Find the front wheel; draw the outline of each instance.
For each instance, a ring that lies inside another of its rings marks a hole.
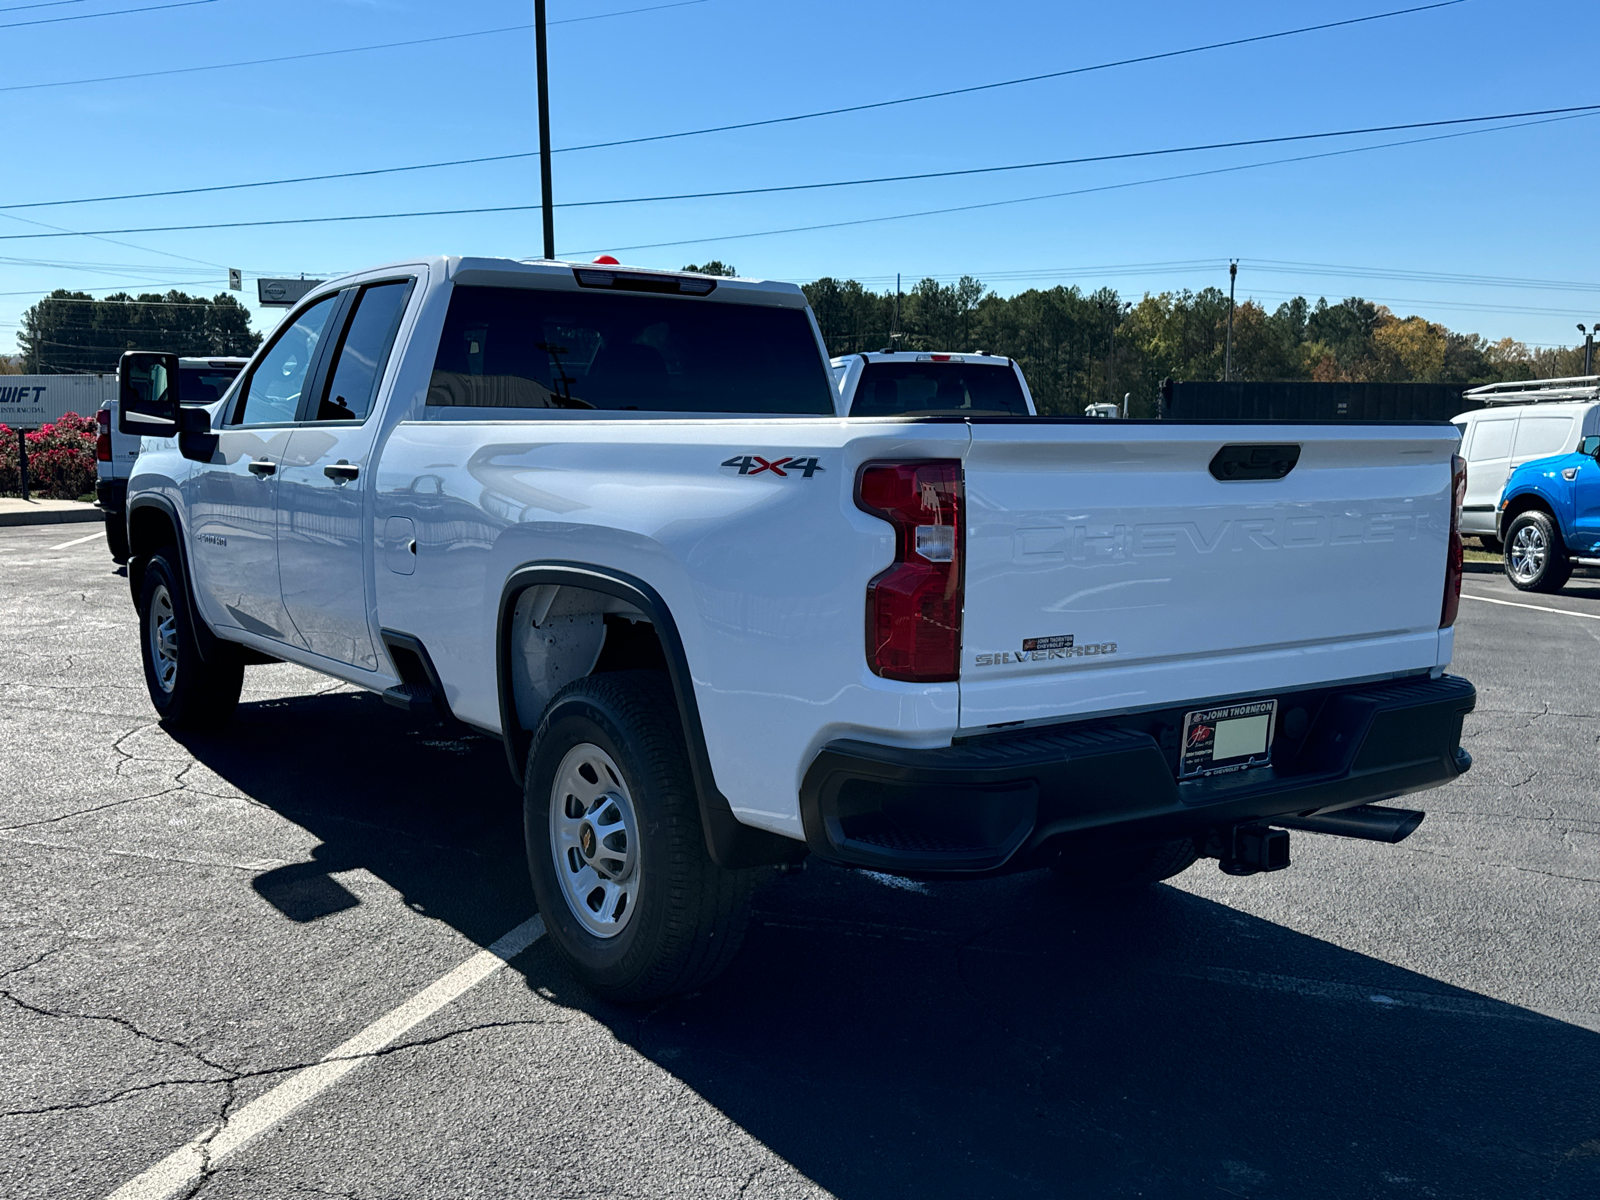
[[[1543,511],[1530,510],[1517,515],[1507,533],[1504,557],[1504,569],[1507,577],[1519,590],[1549,593],[1557,592],[1567,583],[1572,571],[1572,562],[1550,516]]]
[[[694,989],[718,975],[735,956],[747,924],[753,873],[724,870],[709,859],[676,703],[664,674],[631,670],[586,677],[561,690],[547,708],[529,753],[524,799],[526,849],[535,896],[555,948],[581,983],[601,997],[634,1004]]]
[[[140,590],[139,612],[141,649],[147,690],[163,724],[173,728],[203,728],[220,726],[232,716],[242,690],[243,656],[234,644],[214,641],[210,654],[202,659],[183,590],[183,577],[175,549],[168,547],[153,554],[145,567]]]

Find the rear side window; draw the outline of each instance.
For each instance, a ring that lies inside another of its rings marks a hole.
[[[1558,454],[1574,448],[1573,419],[1569,416],[1545,416],[1523,415],[1518,424],[1515,454],[1517,458],[1536,457]]]
[[[870,362],[865,365],[849,415],[858,416],[880,416],[949,413],[971,415],[1028,415],[1025,399],[1014,370],[1008,365],[953,363],[898,363]]]
[[[1512,437],[1516,424],[1514,419],[1491,420],[1477,421],[1469,455],[1469,463],[1510,457]]]
[[[742,413],[766,415],[833,415],[831,376],[805,311],[693,299],[607,293],[457,286],[452,296],[427,397],[428,405],[522,409],[625,410],[646,413]]]
[[[338,352],[335,367],[311,418],[318,421],[339,420],[364,420],[368,414],[390,352],[411,286],[408,280],[366,286],[358,295]]]

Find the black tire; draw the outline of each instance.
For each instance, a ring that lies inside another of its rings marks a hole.
[[[125,564],[129,557],[129,547],[124,514],[107,512],[104,515],[106,541],[113,560],[119,564]]]
[[[1483,550],[1492,554],[1498,554],[1502,553],[1504,549],[1504,545],[1497,537],[1485,535],[1479,538]]]
[[[215,728],[227,722],[237,706],[243,682],[243,657],[236,645],[212,639],[209,656],[201,658],[176,550],[168,546],[152,555],[144,567],[139,599],[140,643],[147,689],[163,725],[177,729]]]
[[[1558,592],[1568,581],[1574,567],[1551,515],[1540,510],[1528,510],[1518,515],[1507,530],[1503,566],[1506,576],[1518,590],[1546,593]]]
[[[721,869],[708,856],[676,702],[664,672],[628,671],[588,676],[562,689],[547,707],[530,749],[524,795],[525,839],[533,887],[551,942],[578,980],[593,993],[619,1003],[640,1003],[700,988],[727,967],[739,948],[748,920],[754,872]],[[579,778],[587,765],[609,770],[607,758],[620,776],[610,788],[603,776],[586,794]],[[637,837],[616,838],[614,817],[629,816]],[[568,791],[553,814],[558,775]],[[607,859],[606,845],[629,859]],[[620,800],[626,813],[611,807]]]
[[[1193,839],[1182,839],[1151,846],[1140,847],[1088,857],[1063,857],[1051,867],[1063,884],[1073,891],[1088,894],[1128,892],[1166,880],[1188,869],[1200,857]]]

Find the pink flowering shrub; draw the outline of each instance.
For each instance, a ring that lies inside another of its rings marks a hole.
[[[75,500],[94,491],[96,475],[96,443],[98,428],[95,418],[69,413],[57,421],[25,434],[27,441],[30,495],[37,498]],[[0,423],[0,495],[20,495],[18,432]]]

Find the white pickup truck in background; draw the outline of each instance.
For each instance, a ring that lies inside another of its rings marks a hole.
[[[835,357],[830,364],[840,396],[840,410],[844,415],[888,417],[941,415],[966,416],[1034,416],[1037,412],[1020,367],[1011,359],[976,353],[959,354],[946,352],[886,350]]]
[[[104,515],[107,545],[115,562],[126,562],[128,554],[125,499],[128,479],[140,451],[140,438],[122,432],[116,417],[118,401],[112,398],[95,413],[98,429],[96,453],[96,500]],[[179,361],[180,403],[204,407],[219,400],[249,360],[237,357],[200,358],[182,357]]]
[[[699,986],[737,951],[757,868],[817,856],[878,871],[949,879],[1052,866],[1072,885],[1106,888],[1168,877],[1207,855],[1239,875],[1288,865],[1288,828],[1398,841],[1422,814],[1370,804],[1447,783],[1471,764],[1458,742],[1474,688],[1448,673],[1460,578],[1457,514],[1465,481],[1452,425],[1182,423],[1000,415],[850,416],[801,291],[786,284],[576,264],[445,257],[397,263],[322,284],[290,313],[219,402],[178,406],[170,355],[125,356],[120,423],[145,439],[127,488],[130,570],[150,699],[169,724],[218,724],[234,710],[247,661],[286,659],[499,736],[523,795],[529,864],[540,909],[556,947],[587,986],[619,1000],[641,1000]]]

